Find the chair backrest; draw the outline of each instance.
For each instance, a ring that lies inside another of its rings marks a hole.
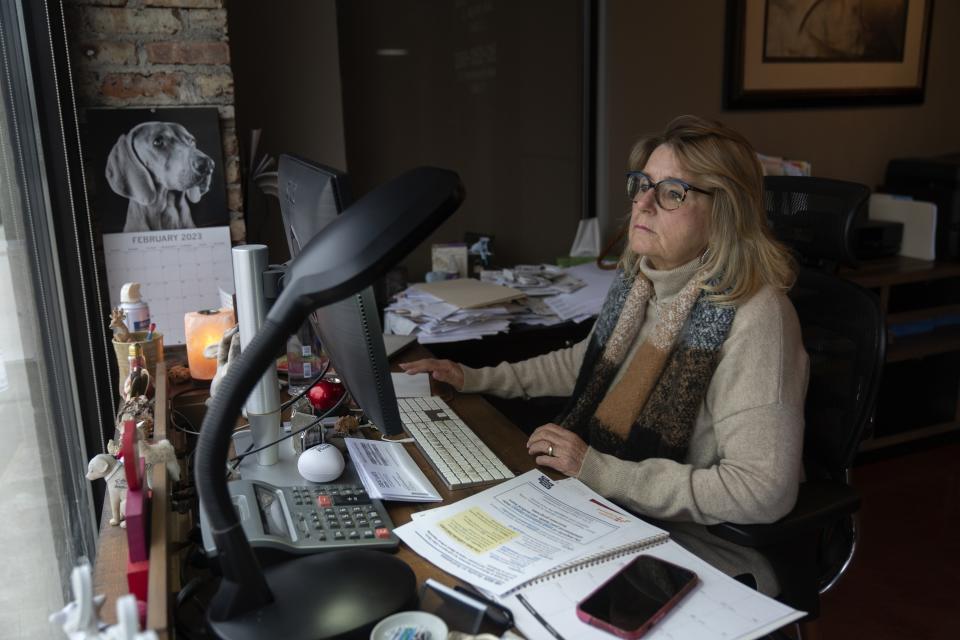
[[[856,266],[854,231],[859,223],[866,220],[870,188],[858,183],[817,177],[795,176],[765,176],[764,181],[764,197],[767,216],[775,236],[791,248],[801,264],[833,271],[839,264]]]
[[[805,407],[805,427],[804,460],[808,479],[825,478],[843,479],[846,470],[850,468],[861,441],[872,427],[872,419],[885,355],[886,333],[878,295],[835,275],[803,267],[789,295],[797,311],[802,330],[804,344],[810,359],[810,378]]]

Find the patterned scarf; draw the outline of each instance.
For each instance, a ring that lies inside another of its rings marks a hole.
[[[559,420],[560,424],[576,433],[595,449],[622,459],[637,461],[648,458],[666,458],[678,461],[685,459],[695,421],[734,318],[735,308],[714,305],[703,295],[701,274],[695,274],[669,305],[662,309],[657,324],[629,362],[621,379],[611,388],[611,384],[643,325],[647,304],[654,292],[653,284],[639,271],[635,276],[626,274],[620,269],[617,273],[597,321],[580,370],[571,402]]]

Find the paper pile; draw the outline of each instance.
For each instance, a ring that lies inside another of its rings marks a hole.
[[[481,281],[488,282],[517,289],[521,291],[528,296],[542,297],[570,293],[586,286],[584,281],[572,275],[566,270],[560,267],[552,265],[518,265],[514,268],[494,271],[482,271],[480,277]]]
[[[416,335],[421,344],[479,339],[484,336],[508,331],[511,324],[550,326],[570,320],[581,322],[595,316],[599,311],[615,272],[599,270],[592,262],[564,269],[547,265],[527,265],[498,272],[486,272],[487,282],[473,281],[480,286],[491,287],[509,282],[511,288],[499,287],[510,291],[519,290],[527,294],[519,300],[476,307],[471,305],[472,298],[453,298],[461,304],[454,304],[438,297],[447,293],[431,286],[416,285],[403,292],[385,309],[384,332],[405,335]],[[447,281],[456,283],[456,293],[462,293],[465,287],[463,281]],[[494,292],[483,291],[495,299]]]

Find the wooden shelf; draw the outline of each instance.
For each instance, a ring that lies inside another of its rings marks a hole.
[[[839,275],[866,288],[879,288],[960,276],[960,262],[933,262],[900,256],[896,257],[864,261],[856,268],[844,268],[839,271]]]
[[[150,565],[148,579],[147,628],[155,630],[160,640],[166,640],[171,637],[169,598],[171,592],[170,535],[171,522],[169,501],[172,483],[164,465],[158,464],[151,468],[151,522]],[[116,599],[129,592],[126,575],[128,554],[127,547],[126,529],[109,524],[109,503],[105,501],[94,569],[94,593],[107,595],[106,602],[101,611],[103,620],[111,624],[116,624]],[[155,378],[154,425],[154,442],[167,437],[168,412],[167,407],[167,380],[165,363],[158,361]]]
[[[932,331],[920,334],[893,338],[888,345],[887,349],[886,362],[891,363],[960,350],[960,326],[939,327]]]
[[[955,316],[960,315],[960,304],[949,305],[930,307],[911,311],[892,313],[887,314],[887,326],[901,324],[931,320],[948,316]]]
[[[935,262],[897,256],[889,258],[863,261],[858,267],[840,269],[839,275],[863,287],[877,291],[888,329],[888,339],[885,367],[930,356],[960,351],[960,325],[945,324],[936,327],[938,320],[960,315],[960,306],[953,297],[926,300],[930,306],[922,307],[916,304],[911,310],[889,313],[892,298],[895,305],[899,297],[896,287],[935,282],[951,278],[960,279],[960,262]],[[956,421],[917,426],[891,435],[870,439],[861,444],[861,451],[872,450],[960,430],[960,389],[952,400],[957,407]],[[895,336],[889,330],[890,325],[930,322],[935,327],[931,330],[913,335]],[[929,290],[932,295],[948,295],[942,292],[950,289],[950,283],[941,283]],[[889,425],[901,428],[906,425]]]
[[[960,431],[960,422],[954,421],[919,427],[898,433],[864,440],[860,446],[860,451],[865,452],[915,441],[919,439]]]

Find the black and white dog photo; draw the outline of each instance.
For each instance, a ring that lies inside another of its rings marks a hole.
[[[95,146],[99,146],[99,164],[106,182],[98,184],[96,192],[97,211],[104,232],[137,232],[225,225],[229,223],[229,214],[226,208],[217,111],[213,109],[113,109],[107,110],[91,110],[90,122]]]
[[[195,224],[191,214],[190,203],[197,203],[209,190],[215,164],[212,158],[197,148],[194,136],[183,126],[172,122],[146,122],[135,126],[126,134],[120,136],[111,151],[106,166],[106,178],[114,192],[130,200],[123,232],[148,231],[166,229],[195,228]]]

